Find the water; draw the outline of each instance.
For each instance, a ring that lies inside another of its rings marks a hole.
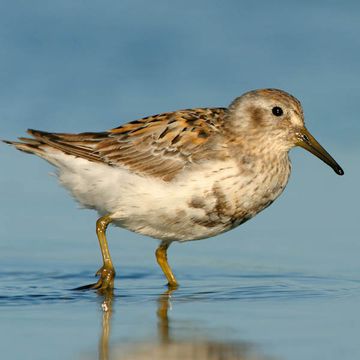
[[[359,354],[358,339],[359,322],[358,305],[360,294],[360,281],[351,277],[319,276],[309,273],[278,271],[270,268],[262,270],[238,267],[231,272],[223,268],[198,266],[175,266],[181,285],[179,289],[170,293],[166,289],[162,275],[154,265],[149,269],[124,263],[113,294],[101,295],[91,291],[74,291],[73,288],[94,281],[87,270],[74,267],[73,271],[21,271],[13,269],[1,272],[0,277],[2,291],[0,296],[1,322],[0,328],[2,353],[9,359],[27,358],[28,354],[37,359],[109,359],[180,359],[184,358],[195,359],[282,359],[325,358],[330,359],[355,357]]]

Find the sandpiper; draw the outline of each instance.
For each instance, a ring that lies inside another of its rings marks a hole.
[[[35,130],[27,130],[33,138],[19,138],[20,141],[5,141],[20,150],[37,155],[56,167],[59,181],[83,207],[95,209],[100,217],[95,224],[104,264],[98,271],[99,278],[97,282],[85,287],[103,290],[113,288],[115,272],[106,240],[106,230],[109,223],[161,240],[156,252],[157,260],[167,279],[170,288],[176,288],[178,283],[167,261],[167,249],[174,240],[182,242],[208,238],[232,229],[242,224],[270,205],[283,191],[288,181],[291,169],[288,153],[292,147],[301,146],[331,166],[338,175],[344,175],[343,170],[306,129],[301,104],[295,97],[279,89],[261,89],[247,92],[233,101],[228,108],[196,108],[164,113],[136,120],[104,132],[86,132],[78,134],[54,133]]]

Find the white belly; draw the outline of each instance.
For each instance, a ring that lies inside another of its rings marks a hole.
[[[140,176],[118,167],[113,167],[58,153],[52,162],[59,168],[59,177],[61,184],[69,190],[77,201],[85,207],[95,209],[102,215],[110,214],[116,225],[146,235],[159,239],[171,241],[185,241],[210,237],[231,229],[254,215],[265,207],[280,194],[287,181],[273,180],[269,183],[257,177],[256,182],[252,175],[246,176],[239,174],[239,169],[233,161],[223,162],[213,162],[202,166],[198,171],[186,172],[174,182],[166,182],[159,179]],[[274,187],[279,187],[278,191],[274,193]]]

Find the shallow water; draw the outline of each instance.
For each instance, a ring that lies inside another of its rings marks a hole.
[[[37,359],[99,358],[130,359],[261,359],[348,358],[360,355],[358,343],[359,320],[358,307],[360,296],[360,281],[350,277],[314,276],[313,274],[251,269],[243,269],[242,273],[230,272],[214,267],[188,267],[176,266],[178,278],[182,280],[180,288],[172,292],[167,291],[161,274],[155,267],[151,269],[124,265],[113,294],[100,295],[90,291],[74,291],[73,288],[94,281],[88,271],[76,269],[72,272],[26,271],[7,270],[0,273],[1,291],[0,297],[2,353],[11,359],[27,358],[28,354]]]

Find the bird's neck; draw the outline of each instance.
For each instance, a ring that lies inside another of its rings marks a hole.
[[[231,142],[230,146],[230,150],[239,170],[239,174],[249,179],[248,181],[258,182],[265,190],[277,195],[281,193],[288,181],[291,170],[291,165],[287,150],[280,147],[263,137],[259,137],[254,134],[248,133],[245,138],[238,137]]]
[[[267,164],[284,163],[286,166],[289,161],[288,153],[289,149],[280,141],[274,141],[274,137],[270,137],[260,133],[257,131],[248,131],[244,134],[238,134],[231,136],[229,144],[229,149],[234,158],[237,158],[241,160],[245,163],[261,163],[265,166]]]

